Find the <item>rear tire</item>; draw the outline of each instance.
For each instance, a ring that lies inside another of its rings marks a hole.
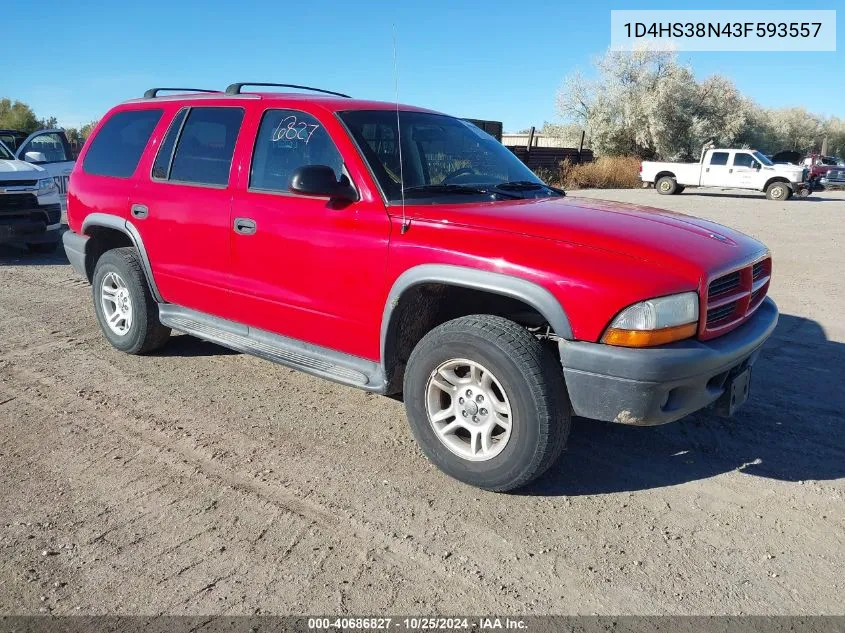
[[[106,338],[115,348],[130,354],[144,354],[165,345],[170,335],[170,328],[163,326],[158,319],[158,307],[152,296],[136,248],[122,247],[105,252],[97,262],[92,281],[93,298],[97,319]]]
[[[465,483],[492,491],[509,491],[525,485],[545,472],[560,455],[570,431],[570,408],[561,369],[553,355],[522,326],[498,316],[475,315],[454,319],[435,328],[422,338],[411,354],[404,378],[404,399],[412,431],[423,452],[443,472]]]
[[[769,185],[766,189],[766,195],[767,199],[778,201],[783,201],[787,200],[790,194],[790,188],[785,182],[776,182]]]
[[[674,177],[668,176],[663,176],[656,182],[655,187],[658,192],[663,195],[671,195],[675,194],[678,188],[678,184]]]

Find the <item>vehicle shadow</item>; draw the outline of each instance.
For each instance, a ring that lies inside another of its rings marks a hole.
[[[187,357],[205,357],[231,355],[236,355],[241,353],[217,344],[200,339],[190,335],[174,333],[164,347],[152,353],[153,355]]]
[[[0,267],[5,266],[33,266],[56,265],[68,265],[69,263],[64,251],[61,241],[60,240],[54,252],[46,254],[42,254],[29,252],[23,244],[0,244]],[[61,232],[67,231],[67,227],[63,227]]]
[[[736,470],[747,474],[784,481],[831,480],[845,477],[845,358],[845,344],[827,340],[824,330],[817,322],[793,315],[782,315],[777,328],[754,367],[752,397],[733,418],[722,418],[707,409],[675,423],[654,427],[636,427],[574,419],[567,450],[546,475],[518,493],[529,495],[587,495],[641,490],[681,484]]]

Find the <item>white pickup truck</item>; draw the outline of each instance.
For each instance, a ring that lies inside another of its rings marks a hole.
[[[787,200],[794,194],[804,197],[812,191],[806,180],[807,172],[802,166],[775,164],[758,151],[743,149],[708,149],[702,152],[701,160],[697,163],[654,162],[646,161],[641,164],[640,175],[642,182],[652,184],[660,194],[668,195],[681,193],[687,187],[706,187],[728,189],[746,189],[764,192],[769,200]]]

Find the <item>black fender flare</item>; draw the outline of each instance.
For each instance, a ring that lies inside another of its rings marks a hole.
[[[128,236],[134,247],[138,250],[145,276],[153,297],[158,303],[165,303],[158,289],[154,279],[148,255],[141,236],[137,229],[130,221],[115,215],[104,213],[91,213],[82,222],[81,233],[85,235],[90,227],[103,227],[119,231]]]
[[[386,361],[385,354],[392,316],[404,292],[417,285],[425,283],[439,283],[484,291],[517,299],[536,309],[548,322],[556,334],[565,339],[573,339],[573,334],[568,316],[558,300],[548,290],[533,282],[522,278],[495,272],[447,264],[423,264],[411,268],[402,273],[394,282],[388,295],[384,308],[381,326],[381,354],[382,364]]]

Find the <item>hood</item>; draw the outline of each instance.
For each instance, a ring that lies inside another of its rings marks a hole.
[[[40,172],[47,173],[42,167],[19,160],[5,160],[0,160],[0,174],[2,174],[4,180],[29,180],[41,177]]]
[[[765,245],[742,233],[716,223],[669,211],[623,203],[567,196],[563,198],[505,201],[478,204],[407,206],[407,217],[467,225],[480,229],[510,232],[611,251],[673,269],[691,279],[700,279],[702,274],[713,274],[744,262],[766,251]]]

